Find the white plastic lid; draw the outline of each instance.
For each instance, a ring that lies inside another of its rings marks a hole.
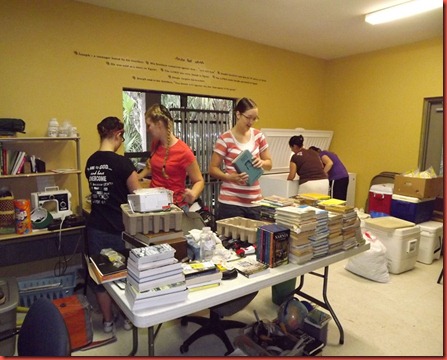
[[[202,230],[202,232],[211,232],[211,227],[203,227]]]
[[[394,188],[394,184],[392,183],[385,183],[383,184],[376,184],[371,186],[370,191],[376,193],[386,194],[391,195],[393,192]]]

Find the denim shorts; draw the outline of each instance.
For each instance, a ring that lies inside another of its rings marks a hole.
[[[219,202],[218,205],[217,219],[219,220],[238,216],[256,220],[260,220],[260,206],[252,207],[245,207],[227,204]]]
[[[110,233],[103,231],[90,227],[87,228],[88,249],[89,255],[95,255],[100,253],[102,249],[107,248],[111,248],[119,252],[120,251],[125,249],[124,240],[123,242],[121,233]],[[89,277],[89,284],[94,292],[102,292],[106,291],[103,285],[97,284]]]

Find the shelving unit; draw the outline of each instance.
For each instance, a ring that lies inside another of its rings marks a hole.
[[[81,177],[82,175],[80,157],[80,137],[68,137],[64,138],[56,137],[6,137],[0,139],[1,146],[7,149],[24,151],[29,155],[34,155],[42,160],[46,162],[46,172],[38,173],[28,173],[13,175],[0,175],[0,187],[8,187],[13,193],[15,198],[21,198],[30,199],[30,193],[35,192],[44,191],[45,186],[57,186],[61,189],[67,189],[71,194],[71,208],[74,214],[81,215],[82,195]]]
[[[82,215],[82,201],[80,147],[80,138],[69,137],[65,138],[35,137],[22,137],[18,136],[0,138],[0,143],[3,148],[15,151],[19,150],[25,151],[27,155],[34,155],[44,161],[46,165],[46,171],[39,173],[26,173],[14,175],[0,175],[0,187],[7,187],[13,194],[15,199],[31,199],[31,193],[44,191],[45,187],[58,186],[60,190],[67,190],[71,193],[70,203],[73,214]],[[16,277],[31,276],[44,271],[52,272],[57,263],[70,259],[69,266],[81,267],[82,256],[80,256],[84,248],[85,225],[59,230],[35,229],[29,234],[0,233],[0,271],[5,274]]]

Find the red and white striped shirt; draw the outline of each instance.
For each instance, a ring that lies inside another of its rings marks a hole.
[[[267,149],[268,145],[264,135],[257,129],[251,128],[251,135],[250,140],[246,143],[240,143],[235,139],[230,130],[220,135],[214,147],[214,151],[219,155],[223,156],[225,169],[224,171],[230,174],[237,172],[232,163],[233,160],[243,151],[247,149],[252,153],[253,157],[260,157],[260,154]],[[251,202],[262,199],[261,188],[258,180],[252,186],[246,185],[241,185],[231,182],[223,181],[219,196],[219,201],[226,204],[239,206],[250,207],[259,206]]]

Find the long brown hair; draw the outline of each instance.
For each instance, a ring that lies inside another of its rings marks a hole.
[[[160,104],[154,104],[146,111],[145,116],[146,121],[150,120],[155,124],[161,121],[167,130],[167,139],[165,155],[163,164],[162,169],[162,174],[165,179],[169,178],[166,172],[166,165],[169,154],[171,136],[173,125],[173,119],[168,109],[164,106]],[[154,154],[159,145],[160,141],[157,141],[151,143],[151,156]]]

